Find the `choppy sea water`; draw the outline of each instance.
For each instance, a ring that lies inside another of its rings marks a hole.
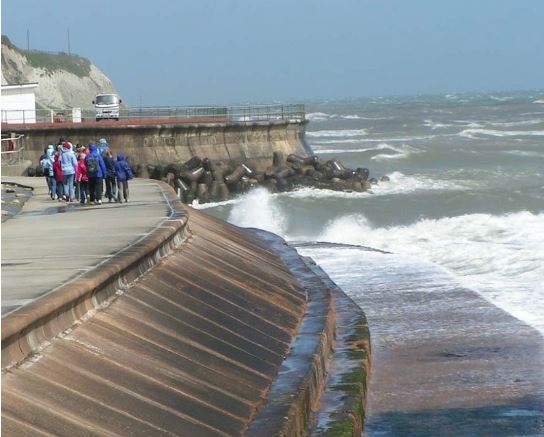
[[[364,99],[310,102],[307,106],[307,141],[315,153],[325,159],[338,158],[347,167],[368,167],[372,177],[389,176],[390,182],[381,182],[367,193],[345,193],[307,188],[288,193],[275,194],[259,189],[231,201],[200,206],[209,212],[240,226],[259,227],[276,233],[291,241],[304,242],[320,241],[361,245],[392,252],[421,262],[434,264],[458,283],[479,293],[486,299],[535,328],[544,335],[544,91],[535,92],[432,96],[428,97]],[[342,248],[329,247],[304,252],[326,267],[333,260],[342,260],[342,267],[336,262],[329,276],[342,278],[342,287],[348,294],[357,295],[362,284],[356,274],[352,283],[348,276],[358,263],[340,255]]]

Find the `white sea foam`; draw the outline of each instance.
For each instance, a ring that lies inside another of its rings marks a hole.
[[[447,137],[452,136],[458,134],[443,134],[441,135],[422,135],[402,137],[373,138],[339,139],[335,139],[333,136],[314,139],[310,140],[312,145],[328,145],[332,144],[339,145],[345,144],[364,143],[376,143],[399,142],[408,142],[431,139],[441,137]]]
[[[406,152],[401,148],[404,146],[396,147],[383,142],[375,145],[371,147],[357,148],[341,148],[337,147],[328,149],[326,148],[322,148],[318,145],[321,143],[313,143],[313,147],[314,151],[324,154],[329,153],[334,153],[338,154],[345,153],[360,153],[377,151],[386,150],[390,150],[394,152],[401,153]],[[338,146],[346,144],[355,143],[359,143],[359,140],[347,140],[343,141],[335,141],[325,143],[327,144],[334,144]]]
[[[264,188],[256,188],[238,199],[239,201],[231,211],[229,216],[228,221],[242,227],[257,227],[280,235],[284,233],[286,215],[284,215],[271,194]]]
[[[460,136],[472,139],[476,139],[482,136],[506,137],[510,137],[537,136],[544,136],[544,131],[506,131],[486,129],[466,129],[457,134]]]
[[[486,122],[482,122],[471,120],[452,120],[453,123],[464,125],[468,128],[482,128],[486,125],[482,124]]]
[[[480,122],[464,120],[452,120],[456,124],[440,123],[434,122],[433,120],[429,119],[424,120],[423,125],[429,127],[433,130],[444,128],[448,128],[456,125],[457,124],[464,124],[468,128],[476,129],[483,128],[487,126],[500,127],[506,127],[529,126],[533,125],[544,124],[544,119],[534,119],[505,122],[480,121]]]
[[[335,144],[337,145],[348,144],[352,144],[364,142],[369,142],[361,139],[314,139],[316,140],[312,140],[312,144],[321,145]],[[373,140],[371,141],[375,141],[377,140]]]
[[[388,175],[390,181],[383,181],[373,186],[369,191],[363,192],[344,192],[325,189],[311,188],[307,187],[298,189],[292,192],[280,194],[283,196],[293,198],[317,199],[330,198],[343,198],[350,199],[363,198],[371,196],[380,196],[408,194],[418,191],[456,191],[469,189],[468,185],[462,185],[458,182],[445,180],[439,180],[421,175],[405,175],[400,172],[394,172]]]
[[[378,154],[370,158],[371,160],[378,161],[388,160],[395,159],[405,159],[409,157],[414,154],[423,153],[423,150],[409,145],[407,144],[403,144],[399,146],[392,146],[386,143],[382,143],[377,146],[381,146],[381,150],[390,150],[394,152],[393,154],[389,153],[384,153]],[[379,147],[376,148],[379,149]]]
[[[513,155],[525,157],[536,158],[544,158],[544,152],[531,151],[525,150],[506,150],[508,151],[503,151],[503,153]]]
[[[463,285],[476,291],[493,303],[535,327],[544,335],[544,213],[521,212],[502,215],[472,214],[436,219],[424,219],[405,226],[380,227],[368,221],[364,215],[347,215],[331,220],[318,235],[289,235],[286,222],[289,211],[283,211],[278,200],[279,196],[314,198],[349,196],[368,196],[368,193],[340,193],[323,190],[304,189],[297,192],[272,195],[263,189],[258,189],[242,197],[232,210],[228,221],[241,226],[263,228],[279,234],[291,241],[310,240],[361,245],[380,249],[416,259],[431,262],[442,267],[451,274]],[[390,175],[392,185],[426,184],[419,177],[410,177],[398,173]],[[353,267],[346,263],[343,274],[348,275]],[[386,187],[384,182],[373,188]]]
[[[328,119],[332,117],[328,114],[321,112],[316,112],[314,113],[307,113],[306,115],[306,119],[312,121],[323,121]]]
[[[313,122],[319,122],[336,119],[337,120],[389,120],[397,118],[393,116],[365,116],[357,114],[331,114],[319,112],[306,113],[306,119]]]
[[[364,136],[368,134],[367,129],[355,129],[351,130],[328,130],[310,131],[306,132],[306,136],[313,137],[351,137]]]
[[[511,122],[487,122],[487,124],[492,126],[499,127],[509,127],[524,126],[540,124],[544,124],[544,119],[531,119],[527,120],[523,120]]]
[[[490,99],[503,102],[513,100],[514,98],[515,97],[509,96],[502,96],[504,97],[491,95],[489,97]]]
[[[531,103],[540,104],[544,104],[544,99],[539,99],[534,101]]]
[[[200,204],[198,200],[196,199],[192,202],[191,206],[196,209],[202,210],[207,209],[223,206],[230,205],[232,205],[240,202],[242,200],[239,198],[234,198],[236,199],[225,200],[227,201],[215,202],[207,202],[209,203]]]
[[[439,129],[446,128],[453,126],[452,124],[449,124],[434,122],[430,119],[425,119],[427,120],[424,120],[423,124],[425,127],[429,127],[433,130]]]
[[[444,267],[466,287],[474,289],[487,299],[538,329],[544,334],[544,250],[544,213],[521,212],[498,216],[483,214],[473,214],[435,220],[425,219],[407,226],[375,227],[362,215],[350,215],[332,220],[316,240],[367,246],[424,259]]]
[[[396,171],[388,175],[391,181],[383,182],[373,186],[371,191],[375,195],[381,195],[404,194],[412,193],[418,191],[457,191],[470,189],[468,183],[450,180],[443,180],[417,174],[415,175],[406,175],[401,172]]]
[[[356,153],[362,153],[377,150],[373,147],[367,148],[354,148],[348,149],[332,148],[330,149],[317,147],[313,147],[314,152],[321,154],[333,154]]]

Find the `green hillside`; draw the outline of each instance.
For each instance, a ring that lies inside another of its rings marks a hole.
[[[79,56],[62,52],[56,53],[52,53],[34,50],[22,50],[13,45],[7,36],[2,35],[2,44],[17,51],[27,58],[30,65],[31,65],[35,68],[42,68],[50,72],[62,70],[72,73],[81,78],[89,75],[91,65],[90,61]]]

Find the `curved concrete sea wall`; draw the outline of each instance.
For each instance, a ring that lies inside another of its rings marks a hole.
[[[285,121],[269,121],[271,122],[237,123],[169,123],[139,124],[113,123],[54,124],[34,126],[29,125],[17,127],[16,132],[25,135],[20,145],[25,147],[25,158],[30,160],[36,166],[46,145],[56,143],[60,137],[65,137],[73,143],[87,144],[91,142],[96,142],[101,138],[106,138],[115,152],[125,152],[133,165],[160,164],[168,164],[174,162],[184,162],[195,156],[206,157],[212,160],[230,161],[234,163],[248,162],[258,170],[263,170],[271,164],[273,152],[281,152],[286,156],[292,153],[302,155],[308,154],[304,144],[304,129],[305,123]],[[8,124],[4,131],[10,132]]]
[[[310,430],[328,380],[342,414],[334,413],[314,426],[313,436],[360,435],[368,370],[368,333],[363,315],[356,307],[349,310],[352,323],[340,318],[342,328],[337,332],[336,314],[346,305],[335,297],[340,291],[279,237],[241,229],[192,209],[186,211],[167,184],[172,216],[145,239],[114,256],[109,262],[85,274],[81,278],[7,315],[2,322],[2,435],[7,436],[204,436],[305,436]],[[335,347],[335,335],[340,354],[350,351],[351,361],[342,360],[347,379],[343,378],[341,368],[327,380]],[[352,380],[353,365],[363,379]],[[345,341],[338,337],[345,330]]]

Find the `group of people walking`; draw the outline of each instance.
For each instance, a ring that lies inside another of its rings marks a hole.
[[[101,138],[98,145],[93,143],[87,146],[79,145],[73,146],[71,142],[61,138],[56,146],[48,144],[40,161],[41,166],[47,182],[51,198],[58,201],[101,204],[105,185],[105,196],[109,202],[129,202],[129,192],[128,181],[133,178],[133,173],[123,153],[118,153],[115,159],[106,140]]]

